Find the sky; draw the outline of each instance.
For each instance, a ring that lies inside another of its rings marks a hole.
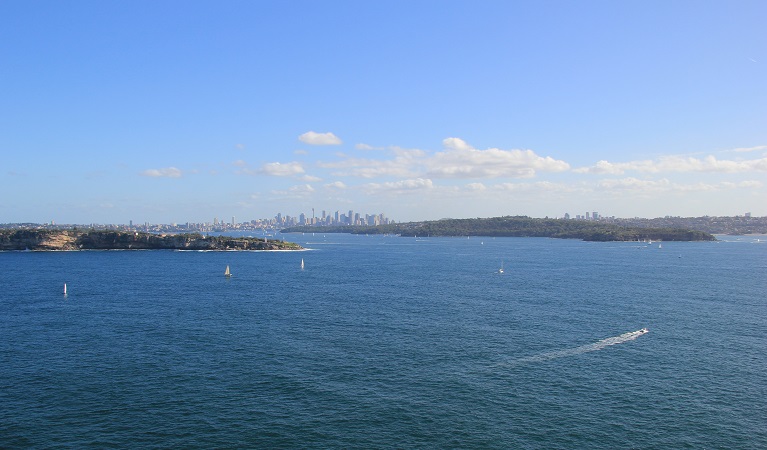
[[[397,221],[506,216],[559,217],[597,211],[604,216],[629,217],[767,215],[767,1],[598,1],[418,1],[55,1],[1,0],[0,13],[0,223],[178,223],[260,219],[319,211],[382,214]]]

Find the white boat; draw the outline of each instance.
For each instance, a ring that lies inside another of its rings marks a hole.
[[[64,284],[63,293],[66,297],[67,293],[67,286],[65,282]]]
[[[303,258],[302,257],[300,267],[302,271],[304,268],[305,267]]]
[[[659,244],[658,247],[660,250],[662,248],[662,244]]]
[[[642,334],[649,332],[647,331],[650,331],[646,328],[642,328],[642,329],[638,331]]]
[[[224,273],[225,277],[231,277],[231,274],[229,265],[227,265]]]
[[[499,274],[503,274],[504,272],[503,264],[503,260],[502,260],[500,269],[498,271]]]

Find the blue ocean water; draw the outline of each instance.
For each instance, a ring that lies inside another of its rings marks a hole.
[[[715,243],[602,243],[530,238],[408,238],[319,234],[284,236],[312,250],[300,252],[195,252],[161,251],[0,252],[0,448],[246,447],[251,448],[767,448],[767,240],[764,236],[726,237]],[[222,276],[228,264],[234,277]]]

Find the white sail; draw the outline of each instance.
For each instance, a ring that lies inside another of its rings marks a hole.
[[[300,268],[303,270],[304,268],[305,267],[303,257],[301,260]]]
[[[230,277],[231,276],[230,269],[229,265],[227,265],[225,271],[225,275],[226,277]]]
[[[63,293],[66,297],[67,293],[67,286],[65,282],[64,284]]]

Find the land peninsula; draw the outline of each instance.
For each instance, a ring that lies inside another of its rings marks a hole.
[[[207,236],[197,233],[161,235],[139,232],[103,231],[73,229],[69,230],[27,229],[0,229],[0,251],[25,250],[39,251],[44,250],[52,251],[91,250],[209,250],[213,251],[238,250],[299,250],[303,248],[296,244],[279,240],[268,240],[260,238],[238,238],[226,236]]]
[[[622,226],[600,222],[577,220],[549,219],[532,218],[525,216],[504,216],[506,217],[463,219],[444,219],[433,221],[413,222],[374,226],[325,226],[320,229],[324,233],[381,234],[391,234],[403,236],[471,236],[504,237],[541,237],[573,239],[589,241],[716,241],[715,237],[707,232],[678,228],[647,228]],[[286,228],[281,232],[315,232],[319,228],[308,226]]]

